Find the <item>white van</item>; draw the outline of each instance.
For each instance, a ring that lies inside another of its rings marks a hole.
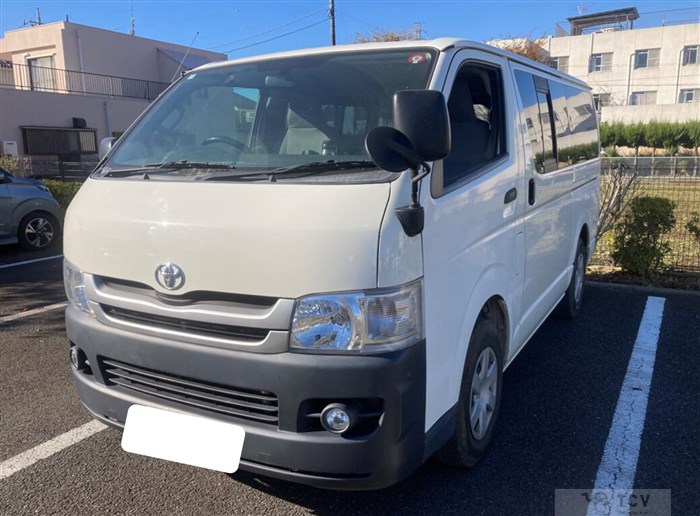
[[[490,46],[453,39],[357,45],[293,52],[207,65],[189,72],[168,89],[113,146],[71,204],[65,224],[65,284],[70,303],[66,315],[75,386],[85,406],[97,419],[119,428],[138,425],[126,418],[131,406],[164,409],[182,418],[198,416],[244,430],[242,452],[231,460],[247,471],[325,488],[378,489],[400,481],[433,455],[454,466],[470,466],[481,458],[491,438],[502,394],[502,373],[554,308],[571,317],[580,308],[586,261],[594,251],[599,192],[598,127],[591,95],[586,84],[548,67]],[[197,437],[215,451],[229,449],[205,431]],[[195,450],[193,439],[172,446]],[[158,456],[178,459],[175,448]]]

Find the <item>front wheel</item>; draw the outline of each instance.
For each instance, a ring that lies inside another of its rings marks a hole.
[[[20,246],[28,250],[39,250],[48,248],[54,244],[59,234],[59,225],[57,221],[53,216],[46,213],[38,212],[34,212],[25,216],[20,222],[17,234]]]
[[[485,452],[491,440],[500,404],[502,385],[503,358],[500,333],[496,324],[492,319],[482,317],[477,324],[470,340],[457,409],[457,428],[454,436],[436,453],[435,458],[445,464],[457,467],[471,467],[479,461]]]

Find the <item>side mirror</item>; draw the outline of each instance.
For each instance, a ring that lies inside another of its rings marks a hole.
[[[407,136],[399,130],[389,127],[384,126],[372,129],[368,134],[365,141],[366,150],[375,164],[383,169],[393,172],[400,172],[409,168],[416,168],[422,161],[421,156],[413,150],[413,147]]]
[[[117,139],[116,137],[107,137],[109,138],[104,138],[100,141],[99,148],[99,160],[101,161],[109,151],[110,151]]]
[[[441,92],[429,90],[404,90],[394,93],[393,112],[395,128],[387,127],[378,127],[369,132],[365,140],[365,147],[371,159],[377,166],[396,173],[411,168],[411,205],[397,208],[395,212],[406,234],[410,237],[420,234],[424,227],[424,210],[418,200],[418,184],[430,171],[429,166],[424,162],[442,159],[449,154],[451,143],[449,116],[444,96]]]
[[[393,105],[394,124],[397,129],[407,136],[414,149],[421,157],[423,161],[431,161],[443,159],[449,154],[451,145],[450,123],[446,102],[444,96],[441,92],[430,90],[403,90],[395,93]]]
[[[441,92],[429,90],[404,90],[394,93],[393,112],[395,128],[379,127],[372,130],[367,136],[365,143],[366,149],[371,159],[380,167],[386,170],[396,172],[411,168],[415,168],[423,162],[442,159],[449,154],[451,140],[449,117],[445,100]]]

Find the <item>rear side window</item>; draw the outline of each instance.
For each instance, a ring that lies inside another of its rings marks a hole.
[[[545,173],[556,169],[556,150],[553,129],[553,117],[550,94],[548,90],[547,81],[538,77],[537,81],[532,74],[516,70],[515,76],[518,89],[523,105],[524,115],[528,129],[529,140],[533,148],[536,171],[540,173]]]
[[[500,68],[482,63],[468,62],[461,66],[455,78],[448,101],[448,109],[450,118],[452,142],[450,154],[443,162],[443,186],[448,187],[455,184],[479,170],[485,165],[506,153],[505,140],[502,77]]]
[[[550,80],[549,83],[552,102],[555,115],[555,126],[558,168],[562,168],[575,163],[595,158],[598,154],[598,136],[597,121],[592,96],[589,92]]]
[[[597,119],[592,96],[590,92],[525,72],[516,70],[515,75],[518,90],[523,104],[525,121],[528,129],[529,139],[533,149],[537,173],[545,173],[597,157],[599,153]]]

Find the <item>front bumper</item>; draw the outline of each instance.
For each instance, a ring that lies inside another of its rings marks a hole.
[[[74,384],[83,403],[96,418],[115,427],[123,427],[128,409],[133,403],[192,413],[237,424],[245,428],[246,434],[240,468],[252,472],[323,488],[342,489],[379,489],[396,483],[418,468],[423,461],[425,444],[425,341],[404,350],[375,356],[344,356],[294,353],[262,354],[227,350],[180,342],[126,331],[107,326],[69,306],[66,312],[66,326],[70,341],[84,352],[91,366],[89,375],[83,370],[72,369]],[[189,406],[143,393],[124,389],[110,382],[102,365],[104,358],[175,376],[220,385],[275,393],[278,398],[278,425],[264,424]],[[381,399],[383,413],[369,433],[347,437],[308,427],[305,411],[315,404],[350,399]]]

